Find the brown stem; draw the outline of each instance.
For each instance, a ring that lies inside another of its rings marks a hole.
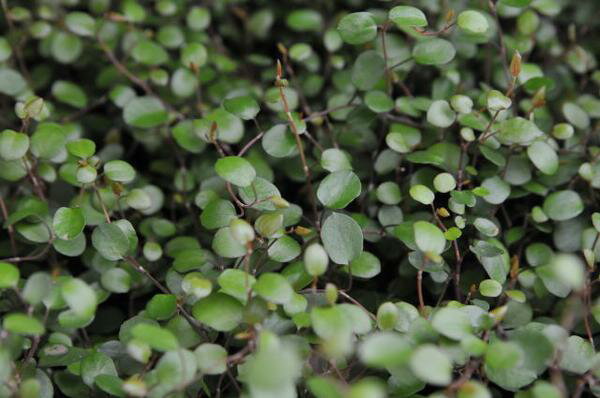
[[[277,83],[285,114],[286,114],[290,127],[294,135],[297,147],[299,151],[304,173],[307,180],[308,193],[312,207],[317,228],[320,229],[319,224],[320,226],[317,207],[315,199],[314,190],[312,184],[312,176],[308,166],[303,146],[298,129],[293,119],[285,93],[283,89],[283,84],[281,84],[282,73],[281,72],[281,65],[279,61],[278,62]]]
[[[417,290],[419,305],[419,311],[422,315],[424,312],[424,307],[425,307],[423,294],[422,283],[423,276],[423,272],[420,268],[417,273]]]
[[[385,75],[385,79],[387,91],[390,96],[392,92],[392,71],[388,67],[388,55],[386,43],[386,32],[389,25],[386,22],[381,28],[380,32],[381,36],[381,42],[384,61]]]
[[[12,224],[8,224],[7,228],[8,230],[11,247],[12,253],[13,256],[17,256],[17,250],[14,232],[14,228]],[[8,220],[8,213],[6,205],[3,196],[0,195],[0,209],[2,213],[4,220]]]
[[[140,273],[145,276],[162,292],[166,294],[173,294],[170,290],[159,281],[143,266],[132,256],[127,256],[123,258],[134,267],[134,269]],[[202,337],[206,340],[208,340],[208,337],[205,332],[200,326],[197,322],[187,311],[183,306],[183,305],[178,302],[177,305],[178,310],[194,330]]]

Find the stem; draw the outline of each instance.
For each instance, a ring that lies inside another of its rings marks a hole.
[[[318,212],[314,194],[314,190],[312,184],[312,176],[308,166],[302,142],[296,125],[293,119],[285,93],[282,84],[278,84],[279,92],[288,121],[296,142],[296,145],[299,151],[304,173],[306,177],[310,200],[314,215],[316,225],[319,230],[319,223]],[[281,83],[282,72],[281,71],[281,64],[278,60],[277,82]]]
[[[417,290],[419,305],[419,311],[422,315],[424,312],[424,307],[425,307],[423,294],[422,283],[423,276],[423,272],[420,268],[417,273]]]

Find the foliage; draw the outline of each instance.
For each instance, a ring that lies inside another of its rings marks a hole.
[[[521,398],[600,396],[600,356],[595,349],[600,331],[599,273],[600,195],[600,72],[597,64],[600,3],[594,0],[218,1],[159,0],[2,0],[0,47],[0,208],[3,222],[0,237],[0,397],[126,397],[363,398],[440,397],[483,398],[514,395]]]

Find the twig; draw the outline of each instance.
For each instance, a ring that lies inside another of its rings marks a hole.
[[[8,224],[7,228],[8,230],[11,247],[12,253],[13,256],[17,256],[17,250],[15,238],[14,233],[14,228],[12,224]],[[8,220],[8,213],[6,205],[3,196],[0,195],[0,209],[2,213],[4,220]]]
[[[310,200],[312,207],[317,228],[320,229],[319,224],[320,226],[318,215],[317,205],[315,200],[314,191],[312,184],[312,176],[309,168],[307,162],[299,132],[293,119],[285,93],[283,89],[281,62],[277,61],[277,73],[276,80],[283,106],[291,129],[294,134],[295,141],[299,151],[304,173],[306,177]]]

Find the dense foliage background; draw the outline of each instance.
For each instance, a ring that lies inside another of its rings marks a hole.
[[[599,272],[600,107],[598,66],[600,1],[591,0],[246,1],[242,0],[2,0],[0,48],[0,206],[3,221],[0,237],[0,397],[169,397],[324,398],[441,397],[482,398],[508,396],[535,398],[600,396],[600,356],[593,347],[600,331]]]

